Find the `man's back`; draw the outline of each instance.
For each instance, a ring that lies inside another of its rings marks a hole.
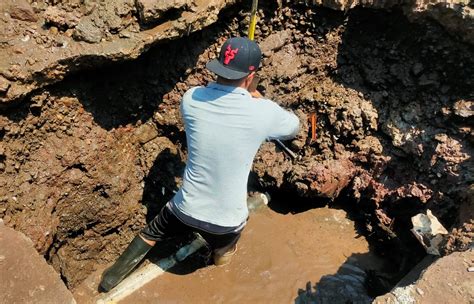
[[[173,200],[174,207],[180,212],[195,219],[223,227],[237,227],[245,221],[248,215],[246,200],[248,175],[252,165],[253,159],[261,143],[268,138],[280,138],[293,137],[298,130],[299,120],[295,115],[284,110],[271,101],[263,99],[253,99],[246,89],[213,83],[206,87],[197,87],[190,90],[183,96],[181,110],[185,125],[188,148],[188,158],[183,180],[183,185]]]

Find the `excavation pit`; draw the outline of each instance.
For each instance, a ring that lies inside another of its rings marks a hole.
[[[224,301],[264,299],[256,279],[282,278],[273,286],[284,302],[296,299],[300,288],[310,297],[314,289],[305,290],[307,281],[313,288],[321,276],[335,274],[343,262],[353,254],[371,255],[369,265],[379,259],[371,256],[381,253],[399,272],[378,268],[376,277],[390,275],[380,290],[388,290],[421,259],[420,247],[409,232],[411,216],[430,209],[451,233],[442,253],[468,249],[472,241],[472,142],[473,54],[471,45],[455,36],[438,23],[428,19],[411,22],[397,9],[390,11],[357,8],[345,13],[305,5],[287,3],[280,8],[272,4],[263,4],[256,38],[264,50],[260,88],[265,95],[297,113],[305,125],[297,141],[287,143],[302,159],[293,161],[272,143],[265,143],[256,157],[250,180],[250,190],[287,192],[282,206],[263,211],[252,218],[231,272],[234,280],[248,280],[249,285],[235,286],[235,281],[226,281],[225,270],[212,268],[200,269],[187,276],[166,274],[151,284],[159,291],[198,278],[212,286],[211,278],[236,293]],[[121,57],[94,56],[63,62],[72,72],[64,79],[48,86],[43,74],[38,74],[31,92],[0,109],[0,214],[6,225],[26,234],[71,290],[76,291],[88,278],[114,260],[133,237],[173,194],[179,185],[186,158],[185,134],[179,115],[180,98],[187,89],[213,80],[213,75],[203,67],[229,35],[246,35],[245,11],[238,4],[221,10],[216,23],[181,38],[159,41],[137,59],[116,63]],[[341,247],[329,231],[340,226],[319,227],[318,220],[332,219],[335,213],[346,224],[342,241],[354,246]],[[321,208],[320,201],[334,209],[334,201],[344,201],[343,207],[355,221],[363,237],[355,239],[354,223],[346,220],[342,210]],[[291,250],[290,233],[295,234],[295,245],[308,257],[313,252],[314,260],[284,264],[286,260],[298,261],[298,255]],[[331,256],[327,272],[316,269],[324,256],[319,243],[328,245],[327,252],[341,250]],[[258,247],[280,265],[278,269],[264,270],[269,260],[254,260]],[[280,215],[286,204],[307,211],[293,215]],[[311,140],[308,118],[314,113],[317,118],[315,138]],[[242,272],[247,261],[255,268],[254,278]],[[265,245],[265,233],[258,234],[257,230],[267,231],[274,241]],[[299,221],[312,234],[306,235],[297,228]],[[154,293],[134,294],[152,301]],[[292,283],[285,281],[284,272],[294,274]],[[285,233],[289,237],[278,239],[276,232]],[[307,278],[296,278],[297,274],[306,272]],[[209,295],[216,290],[202,288]],[[367,237],[373,250],[368,253]],[[262,223],[274,226],[265,230]],[[245,295],[241,290],[256,290]],[[278,255],[277,247],[286,248]]]

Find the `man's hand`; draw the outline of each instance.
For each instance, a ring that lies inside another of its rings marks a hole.
[[[253,98],[263,98],[263,96],[258,90],[254,90],[254,91],[249,92]]]

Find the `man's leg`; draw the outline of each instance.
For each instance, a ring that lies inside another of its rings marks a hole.
[[[171,213],[169,209],[165,205],[160,212],[133,240],[127,248],[118,259],[111,267],[104,271],[100,285],[100,288],[104,291],[109,291],[121,282],[139,263],[156,243],[165,239],[189,232],[191,232],[191,230],[181,222]]]
[[[209,245],[211,247],[213,255],[214,263],[217,266],[222,266],[230,263],[232,257],[235,253],[237,249],[237,243],[241,235],[241,231],[235,233],[231,233],[219,235],[214,234],[202,231],[199,232]]]

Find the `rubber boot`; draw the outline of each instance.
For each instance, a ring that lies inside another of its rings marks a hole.
[[[237,246],[236,242],[235,242],[230,245],[222,248],[220,248],[215,250],[213,255],[214,265],[218,266],[222,266],[226,265],[230,263],[232,258],[236,252],[237,250]]]
[[[263,193],[257,192],[247,198],[247,204],[248,210],[252,212],[261,209],[265,206],[267,206],[271,199],[269,194],[267,193]]]
[[[103,291],[107,292],[113,288],[121,282],[137,265],[144,257],[149,250],[153,247],[145,242],[140,236],[136,236],[132,241],[127,248],[121,255],[113,265],[109,268],[105,270],[102,276],[100,287]]]

